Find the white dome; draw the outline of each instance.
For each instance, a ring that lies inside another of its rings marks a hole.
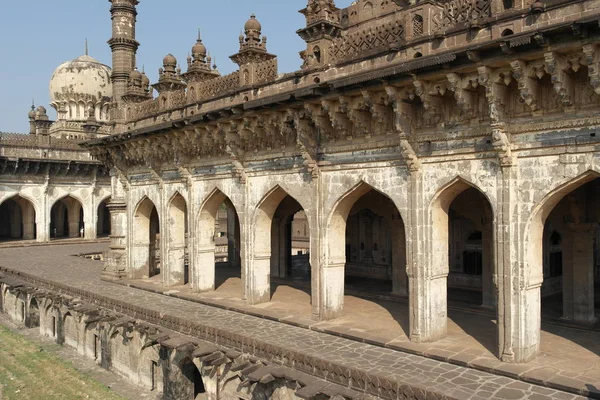
[[[85,120],[87,116],[87,110],[92,107],[97,108],[97,113],[107,105],[112,97],[111,68],[101,63],[86,54],[71,61],[62,64],[55,70],[50,82],[50,94],[51,104],[58,112],[58,119],[75,120]]]

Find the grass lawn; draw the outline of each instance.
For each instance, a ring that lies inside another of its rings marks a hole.
[[[52,352],[51,347],[45,350],[21,336],[8,330],[0,325],[0,400],[25,399],[51,399],[70,400],[79,399],[124,400],[106,387],[94,381],[89,377],[79,372]]]

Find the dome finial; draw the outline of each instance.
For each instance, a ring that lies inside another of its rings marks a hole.
[[[85,38],[85,55],[88,56],[89,56],[88,40],[89,39]]]
[[[200,42],[202,40],[201,37],[201,31],[199,27],[198,29],[198,39],[196,39]]]

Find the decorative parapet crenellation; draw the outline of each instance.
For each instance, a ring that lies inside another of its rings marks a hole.
[[[398,46],[404,43],[405,39],[405,30],[400,18],[374,26],[370,26],[360,30],[352,31],[343,33],[340,37],[334,40],[330,50],[330,55],[333,62],[341,62],[369,54],[377,50],[387,50],[391,47]]]
[[[442,5],[440,11],[433,15],[432,19],[435,30],[444,30],[460,24],[470,24],[478,20],[491,17],[492,13],[492,0],[452,0]]]
[[[204,100],[219,96],[228,92],[233,91],[239,88],[240,79],[238,70],[230,74],[220,77],[210,79],[200,84],[198,91],[198,100]]]
[[[255,67],[255,84],[261,84],[268,83],[273,81],[277,78],[278,72],[278,66],[277,59],[276,58],[259,63]]]

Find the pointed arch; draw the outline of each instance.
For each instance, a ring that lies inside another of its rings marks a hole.
[[[180,285],[187,284],[189,280],[185,259],[188,228],[187,217],[187,202],[181,193],[175,192],[168,203],[168,218],[165,231],[166,235],[166,258],[164,268],[168,285]]]
[[[156,252],[159,247],[158,243],[160,232],[160,218],[155,204],[145,195],[137,205],[133,214],[132,245],[131,259],[130,261],[132,278],[149,278],[159,274],[160,270],[156,262]]]
[[[16,194],[3,200],[0,204],[0,238],[15,239],[32,240],[36,238],[36,214],[35,203],[29,198],[20,194]]]
[[[67,194],[55,200],[50,210],[50,229],[51,237],[56,238],[67,237],[71,238],[84,237],[85,228],[84,223],[84,203],[79,197],[72,194]]]
[[[96,210],[97,219],[97,223],[96,230],[97,237],[105,237],[111,235],[111,220],[110,211],[108,207],[111,197],[112,196],[108,195],[98,203],[98,206]]]
[[[196,220],[197,233],[195,247],[194,267],[192,268],[193,284],[194,288],[200,291],[205,291],[214,290],[216,286],[216,241],[217,233],[215,229],[219,218],[219,211],[224,204],[227,210],[227,240],[228,260],[229,266],[235,269],[239,269],[240,265],[240,229],[238,213],[229,197],[219,189],[215,188],[206,198],[203,202],[199,210]]]
[[[450,250],[449,241],[455,242],[450,233],[450,209],[456,205],[462,211],[466,210],[466,219],[470,221],[475,220],[477,229],[483,230],[484,254],[480,256],[482,261],[480,269],[475,273],[481,275],[482,299],[483,305],[495,306],[497,295],[493,281],[493,273],[496,269],[493,255],[494,217],[493,205],[488,196],[476,185],[459,176],[450,181],[437,191],[429,205],[431,244],[429,252],[429,267],[425,273],[430,277],[431,290],[436,292],[427,296],[431,309],[436,310],[430,323],[431,331],[429,340],[436,340],[445,336],[447,331],[447,313],[448,279],[450,272]],[[477,211],[464,206],[463,201],[470,201],[483,207]],[[461,257],[467,256],[461,253]]]
[[[537,204],[531,212],[526,224],[525,235],[524,257],[526,270],[529,276],[529,285],[534,286],[541,283],[543,279],[542,256],[544,225],[548,217],[561,200],[574,191],[584,185],[600,177],[600,173],[592,170],[589,170],[584,173],[556,187],[547,193]]]
[[[392,290],[397,293],[405,295],[407,290],[406,259],[406,240],[404,223],[400,212],[396,204],[389,196],[362,180],[348,190],[335,202],[328,219],[326,233],[326,265],[323,278],[325,282],[323,286],[325,290],[322,314],[324,319],[330,319],[341,315],[343,309],[345,286],[348,265],[352,252],[352,236],[358,232],[354,229],[360,224],[362,210],[374,211],[385,214],[381,216],[373,214],[369,221],[382,222],[381,226],[365,236],[371,245],[361,242],[358,251],[362,252],[367,246],[371,250],[379,251],[379,244],[373,240],[373,236],[385,231],[386,235],[384,248],[390,247],[390,266],[393,273],[388,277],[386,269],[380,279],[392,281]],[[360,261],[353,265],[355,275],[360,276]],[[352,220],[356,219],[357,226],[348,225],[349,216],[353,215]],[[365,263],[370,262],[365,259]]]
[[[288,236],[283,237],[284,232],[279,223],[293,217],[295,213],[303,209],[302,205],[284,189],[279,184],[265,194],[257,206],[253,218],[253,229],[251,271],[248,275],[247,284],[248,290],[247,297],[251,305],[270,301],[271,293],[271,275],[278,267],[276,263],[281,257],[272,258],[274,248],[286,252],[288,247],[291,256],[291,229]],[[286,248],[286,241],[290,242]],[[276,218],[278,223],[274,226]]]

